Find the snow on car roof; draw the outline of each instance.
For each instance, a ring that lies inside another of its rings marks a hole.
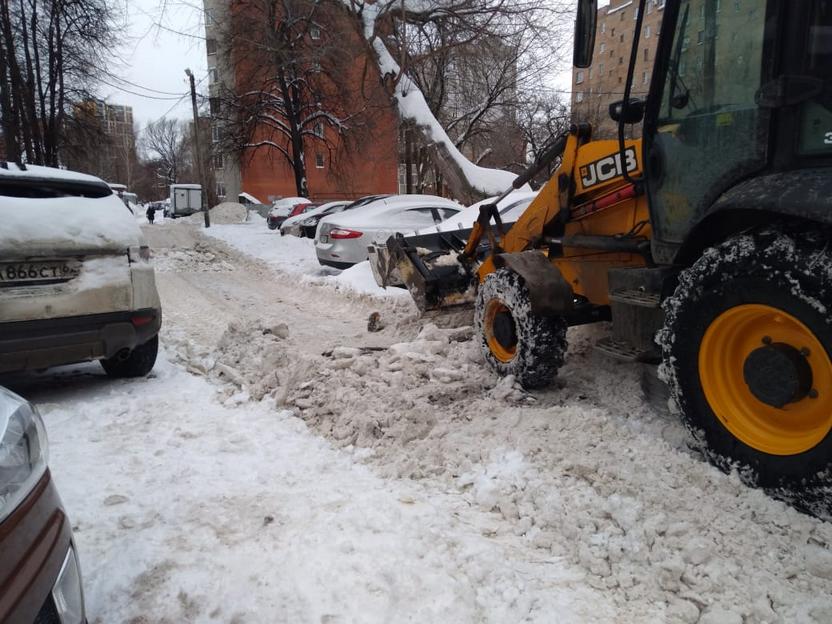
[[[171,184],[170,186],[171,188],[190,189],[201,189],[201,185],[197,184]]]
[[[257,204],[261,204],[262,202],[257,198],[251,194],[246,192],[241,192],[238,197],[243,198],[253,203]]]
[[[121,251],[140,244],[141,233],[134,217],[117,196],[111,193],[101,197],[70,196],[43,198],[28,198],[0,196],[0,213],[3,225],[0,229],[0,257],[15,258],[46,253],[61,254],[95,250]]]
[[[71,181],[89,184],[93,183],[107,186],[106,182],[96,176],[58,168],[35,165],[26,165],[22,168],[16,163],[0,161],[0,177],[13,177],[17,179],[25,179],[52,180],[65,182]]]

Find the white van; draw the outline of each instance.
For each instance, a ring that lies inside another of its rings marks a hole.
[[[170,186],[170,205],[167,216],[174,218],[191,215],[202,210],[202,190],[201,185],[195,184],[174,184]]]

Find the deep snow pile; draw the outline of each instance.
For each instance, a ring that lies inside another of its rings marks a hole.
[[[176,247],[153,251],[153,259],[155,270],[162,272],[179,272],[184,271],[217,272],[231,271],[234,267],[230,259],[222,250],[198,241],[191,247]]]
[[[209,215],[212,226],[214,225],[240,223],[245,222],[247,215],[247,209],[244,205],[233,202],[223,202],[210,209]],[[198,224],[204,223],[204,216],[200,211],[185,218],[188,222]]]
[[[498,515],[510,532],[523,537],[544,557],[562,557],[586,571],[588,584],[607,592],[621,612],[638,613],[640,621],[695,622],[826,622],[832,617],[832,528],[742,485],[736,475],[724,475],[687,450],[687,435],[676,420],[649,410],[640,400],[637,375],[630,369],[594,359],[588,347],[598,337],[596,328],[570,329],[571,351],[556,389],[529,395],[508,378],[500,380],[486,368],[469,329],[444,330],[428,324],[416,339],[380,351],[341,347],[332,350],[325,358],[304,363],[294,358],[286,369],[278,363],[273,371],[277,378],[296,375],[275,394],[278,404],[292,406],[307,423],[344,447],[363,447],[382,475],[426,480],[463,496],[473,505]],[[274,341],[243,333],[236,338],[248,345],[252,370],[265,375],[258,345]],[[236,362],[246,371],[247,359]]]

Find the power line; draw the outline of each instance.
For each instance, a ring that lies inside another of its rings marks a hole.
[[[155,89],[133,82],[121,77],[116,75],[111,72],[107,71],[106,75],[118,82],[122,82],[137,88],[156,94],[179,97],[182,94],[178,93],[162,91]]]
[[[163,96],[151,95],[145,94],[130,90],[102,79],[98,79],[103,83],[111,87],[126,93],[139,97],[145,98],[147,99],[167,101],[181,99],[182,96],[171,97]]]

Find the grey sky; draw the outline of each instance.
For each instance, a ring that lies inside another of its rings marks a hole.
[[[108,80],[113,85],[101,84],[101,94],[108,102],[132,106],[136,123],[142,128],[149,122],[165,115],[181,118],[191,118],[190,98],[186,97],[178,102],[176,97],[167,94],[187,94],[188,84],[184,71],[187,66],[194,72],[198,81],[203,80],[197,87],[198,92],[207,92],[206,61],[201,7],[202,0],[167,1],[162,12],[162,0],[126,0],[125,5],[126,38],[121,50],[123,63],[112,68],[111,72],[136,85]],[[140,87],[163,92],[157,93]],[[187,34],[175,34],[172,30]]]

